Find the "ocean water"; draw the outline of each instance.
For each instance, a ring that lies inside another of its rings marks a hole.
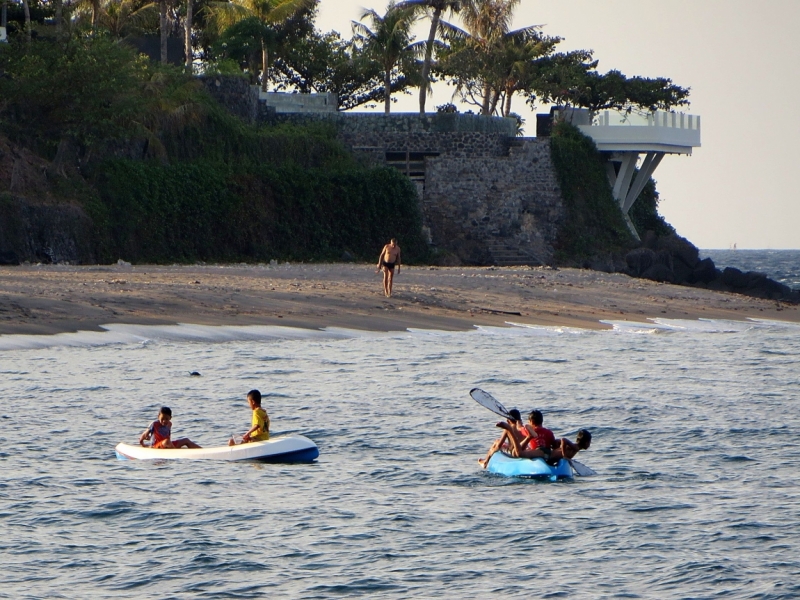
[[[745,272],[750,271],[765,273],[770,277],[794,289],[800,289],[800,250],[701,250],[701,258],[710,257],[718,268],[733,267]]]
[[[660,321],[638,324],[617,322],[613,331],[593,331],[513,326],[460,332],[414,331],[386,334],[337,330],[309,331],[262,327],[110,327],[106,333],[0,337],[0,598],[490,598],[797,598],[800,594],[800,443],[800,325],[765,321]],[[299,465],[118,461],[113,450],[118,441],[134,442],[164,403],[173,409],[173,435],[214,446],[247,429],[250,415],[244,397],[249,388],[261,389],[274,434],[299,432],[316,441],[322,454],[316,463]],[[598,475],[555,484],[507,479],[484,472],[476,462],[498,434],[497,418],[467,396],[473,386],[483,387],[510,408],[543,410],[546,426],[571,439],[582,426],[594,432],[593,446],[578,458]]]

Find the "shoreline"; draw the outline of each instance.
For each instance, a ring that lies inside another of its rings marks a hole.
[[[744,320],[750,317],[800,323],[800,307],[741,295],[673,285],[595,271],[541,267],[405,267],[395,277],[393,297],[385,299],[375,265],[359,263],[300,263],[275,265],[97,265],[89,266],[43,265],[0,267],[0,335],[19,334],[45,335],[81,331],[104,331],[100,325],[117,324],[142,325],[188,324],[207,325],[275,325],[313,329],[332,327],[377,331],[400,331],[410,328],[449,330],[470,330],[476,325],[507,326],[508,321],[530,325],[609,329],[601,320],[644,321],[655,318]]]

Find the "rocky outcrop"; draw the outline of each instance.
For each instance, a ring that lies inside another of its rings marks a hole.
[[[23,197],[3,196],[0,200],[0,264],[11,265],[25,262],[71,264],[83,264],[96,262],[93,222],[81,207],[69,204],[33,204]]]
[[[81,206],[53,196],[48,178],[61,177],[60,170],[74,168],[71,158],[61,165],[59,157],[68,151],[60,148],[54,161],[48,162],[25,149],[10,143],[7,138],[0,136],[0,265],[12,265],[27,261],[31,262],[76,264],[96,262],[94,224]]]
[[[675,234],[659,237],[650,231],[643,238],[642,246],[631,251],[625,257],[626,266],[623,270],[627,275],[658,281],[699,287],[742,294],[754,297],[796,303],[800,303],[800,290],[793,290],[787,286],[769,278],[765,274],[754,272],[743,272],[735,268],[728,267],[723,270],[718,269],[710,258],[700,259],[698,248],[685,239]]]

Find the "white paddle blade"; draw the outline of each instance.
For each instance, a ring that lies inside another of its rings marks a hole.
[[[509,418],[509,413],[503,405],[490,394],[479,388],[473,388],[470,392],[470,396],[481,405],[491,411],[505,418]]]
[[[591,476],[597,475],[597,473],[593,470],[587,466],[573,459],[568,461],[577,475],[582,477]]]

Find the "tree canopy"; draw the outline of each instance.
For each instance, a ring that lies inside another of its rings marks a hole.
[[[337,31],[320,31],[315,24],[319,3],[335,0],[79,0],[67,4],[61,0],[31,0],[23,6],[10,3],[8,13],[11,38],[30,39],[29,44],[58,39],[64,44],[89,36],[136,46],[143,37],[161,36],[161,59],[165,63],[167,36],[185,39],[187,64],[194,73],[240,73],[266,88],[300,93],[327,92],[337,94],[341,111],[381,101],[388,113],[393,94],[418,88],[421,114],[432,82],[442,81],[453,89],[454,98],[481,114],[512,116],[514,98],[520,98],[533,108],[538,104],[565,104],[594,110],[670,110],[688,105],[689,91],[666,77],[627,76],[618,70],[599,71],[599,62],[591,50],[560,51],[561,38],[533,25],[512,29],[514,13],[521,0],[405,0],[390,3],[383,13],[367,8],[349,38]],[[427,39],[415,42],[411,26],[426,16],[430,25]],[[103,48],[113,56],[110,43]]]

